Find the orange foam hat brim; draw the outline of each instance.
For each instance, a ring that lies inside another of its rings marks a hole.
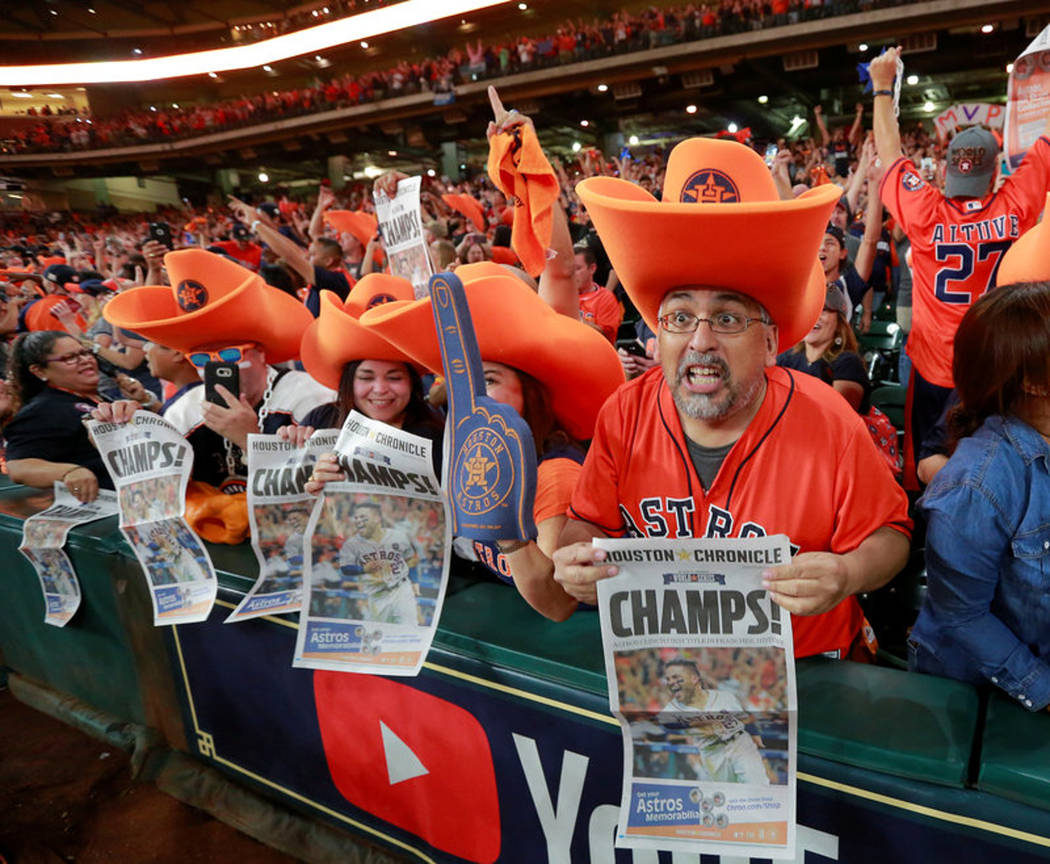
[[[1003,257],[997,275],[997,285],[1002,286],[1016,283],[1050,281],[1050,215],[1050,194],[1047,194],[1042,221],[1025,232],[1007,251]]]
[[[591,439],[599,408],[624,380],[623,370],[616,351],[600,333],[587,325],[557,313],[530,288],[494,263],[483,263],[457,268],[457,274],[463,280],[482,359],[507,365],[526,372],[545,385],[551,397],[554,414],[564,429],[577,440]],[[386,304],[364,312],[360,323],[397,345],[419,363],[437,374],[443,374],[440,350],[430,300],[426,299]]]
[[[330,210],[324,214],[325,221],[334,228],[339,231],[351,234],[363,245],[367,246],[368,242],[376,235],[378,223],[377,218],[372,214],[362,211]]]
[[[817,257],[825,228],[842,191],[831,185],[814,188],[793,200],[729,204],[669,203],[658,201],[640,186],[618,178],[592,176],[576,187],[622,285],[648,326],[656,331],[660,303],[671,288],[688,286],[721,289],[748,295],[763,305],[778,327],[779,350],[783,351],[800,341],[819,317],[825,294],[825,279]]]
[[[413,364],[414,359],[377,333],[362,326],[331,291],[323,291],[321,295],[319,317],[309,325],[302,337],[300,358],[307,372],[320,383],[337,391],[345,364],[358,360],[378,360]]]
[[[248,293],[256,277],[246,270],[246,281],[228,294],[193,312],[182,312],[168,286],[142,286],[130,289],[112,298],[103,309],[105,319],[115,326],[139,333],[148,341],[186,353],[202,346],[225,343],[256,342],[262,347],[268,362],[275,363],[297,358],[303,333],[313,320],[311,314],[299,300],[284,292],[270,287]]]

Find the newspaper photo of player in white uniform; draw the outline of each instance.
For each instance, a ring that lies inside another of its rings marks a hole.
[[[319,454],[334,450],[338,430],[320,430],[302,447],[296,447],[274,435],[249,435],[247,442],[247,462],[248,468],[247,497],[252,547],[259,565],[259,575],[256,582],[227,618],[227,624],[264,615],[297,612],[301,609],[303,593],[304,540],[312,514],[321,501],[303,490]]]
[[[335,450],[348,480],[328,483],[307,532],[309,554],[304,558],[304,601],[293,665],[310,668],[406,675],[416,675],[431,644],[447,580],[448,564],[445,551],[450,543],[446,506],[431,465],[429,441],[352,412],[341,432]]]
[[[412,572],[420,562],[420,553],[413,540],[406,532],[385,523],[380,502],[375,496],[360,495],[356,499],[351,513],[356,533],[345,541],[339,553],[339,567],[344,576],[354,576],[364,594],[364,614],[372,622],[395,624],[420,624],[416,596],[418,588]]]
[[[147,411],[138,411],[128,423],[115,424],[92,421],[87,424],[88,430],[114,482],[120,517],[120,527],[142,568],[147,581],[153,606],[155,625],[189,623],[205,620],[210,613],[217,593],[217,582],[212,563],[205,547],[184,519],[186,490],[193,463],[193,452],[185,438],[162,417]]]
[[[618,846],[780,859],[794,855],[795,815],[796,704],[790,616],[775,605],[762,585],[762,570],[790,561],[790,546],[785,536],[739,540],[600,540],[595,542],[620,569],[618,576],[598,582],[599,604],[612,710],[621,721],[624,744],[624,787],[616,842]]]
[[[390,272],[411,282],[417,298],[427,296],[428,281],[433,272],[420,214],[421,176],[402,179],[397,185],[395,197],[391,199],[382,192],[377,192],[374,198],[379,229],[384,242],[384,249],[388,257]]]
[[[94,502],[79,502],[59,480],[54,483],[54,500],[50,507],[26,519],[23,525],[23,538],[18,550],[32,565],[38,577],[43,594],[45,623],[62,627],[74,616],[81,602],[81,590],[73,565],[63,548],[69,531],[75,526],[117,514],[116,496],[111,490],[101,490]]]

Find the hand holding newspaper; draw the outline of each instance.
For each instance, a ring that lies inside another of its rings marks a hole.
[[[774,604],[762,586],[762,569],[789,562],[789,539],[780,536],[740,540],[594,540],[621,572],[598,583],[598,601],[612,710],[621,722],[625,749],[623,790],[616,846],[676,850],[724,855],[793,858],[795,842],[796,705],[791,617]]]

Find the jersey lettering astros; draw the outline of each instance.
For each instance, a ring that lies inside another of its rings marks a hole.
[[[569,510],[570,517],[590,522],[612,536],[669,537],[747,537],[786,533],[796,551],[850,552],[878,528],[888,526],[909,534],[906,497],[879,453],[859,416],[832,388],[815,378],[775,367],[766,370],[768,389],[758,413],[727,455],[709,490],[704,491],[689,456],[677,411],[659,366],[620,388],[604,405]],[[863,617],[856,599],[851,597],[823,615],[792,617],[796,656],[838,651],[843,656],[859,631]]]
[[[1037,140],[1016,172],[1006,180],[998,192],[981,199],[949,199],[924,181],[912,161],[903,156],[889,167],[881,184],[881,198],[912,242],[913,322],[906,348],[919,374],[930,383],[949,388],[953,387],[952,367],[954,335],[967,309],[985,292],[996,286],[996,274],[1003,255],[1016,239],[1036,223],[1050,188],[1050,139],[1044,136]]]

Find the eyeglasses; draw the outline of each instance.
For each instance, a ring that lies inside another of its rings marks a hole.
[[[257,347],[257,343],[250,342],[214,350],[201,350],[190,353],[188,357],[191,363],[197,367],[202,367],[212,360],[224,362],[239,362],[243,359],[246,351]]]
[[[717,313],[711,318],[700,317],[684,311],[675,311],[658,317],[658,321],[663,329],[670,333],[677,334],[689,334],[695,332],[701,322],[706,322],[714,333],[725,335],[734,335],[742,333],[753,323],[770,323],[763,318],[752,318],[725,311]]]
[[[47,358],[46,363],[59,363],[67,365],[74,365],[82,359],[93,357],[93,352],[86,349],[81,350],[50,358]]]

